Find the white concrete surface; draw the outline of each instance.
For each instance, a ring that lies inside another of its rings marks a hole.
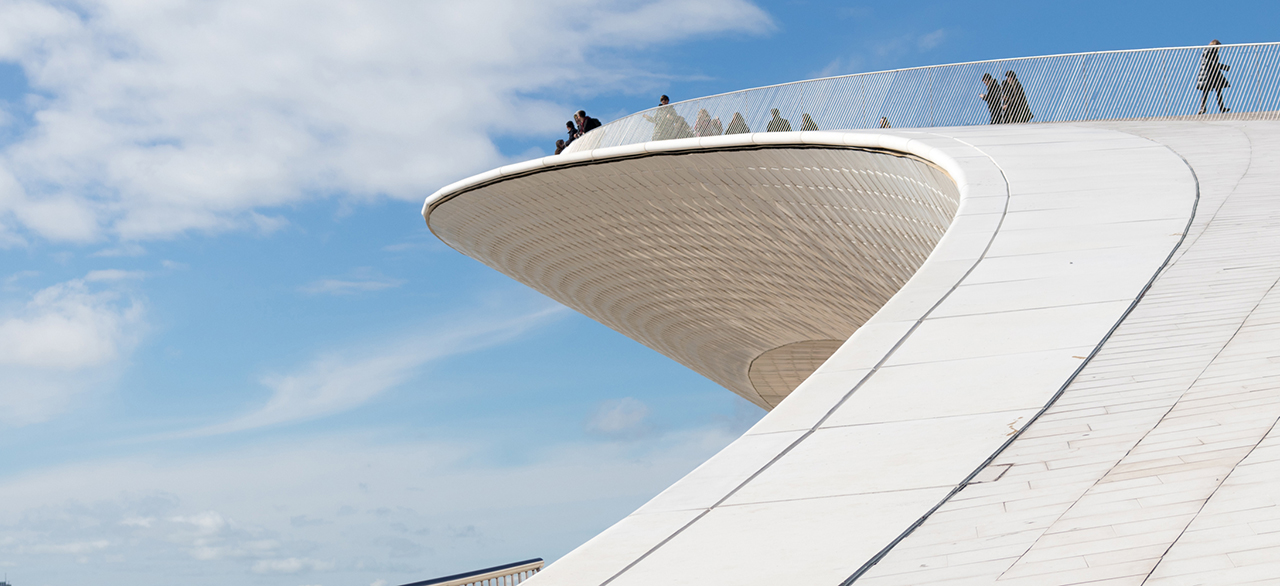
[[[655,146],[680,157],[737,143],[874,146],[912,154],[944,167],[961,197],[953,222],[907,282],[885,299],[830,358],[742,438],[615,526],[535,576],[530,585],[840,583],[856,575],[858,584],[1274,584],[1280,563],[1280,331],[1280,123],[1264,121],[1150,121],[956,128],[872,133],[783,133],[675,141]],[[570,167],[607,177],[626,146],[616,153],[576,153],[588,166]],[[827,179],[812,174],[787,178],[796,191],[824,191]],[[548,158],[536,165],[549,191],[565,162]],[[714,179],[686,172],[692,183],[733,184],[733,172],[720,169]],[[594,193],[603,209],[625,196],[601,186]],[[428,204],[477,184],[463,182],[436,194]],[[462,206],[485,192],[475,188],[451,201]],[[764,254],[772,242],[756,239],[754,252]],[[792,160],[820,150],[785,152]]]

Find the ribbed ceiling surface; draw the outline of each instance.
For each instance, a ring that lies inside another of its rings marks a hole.
[[[795,385],[799,362],[816,367],[835,346],[831,340],[845,340],[886,302],[920,266],[946,230],[959,203],[955,184],[944,172],[915,158],[867,150],[824,148],[769,148],[650,156],[544,170],[467,190],[438,205],[428,216],[432,230],[453,247],[676,360],[764,408],[773,408]],[[751,363],[769,350],[811,340],[785,365],[790,374],[761,370],[750,376]]]

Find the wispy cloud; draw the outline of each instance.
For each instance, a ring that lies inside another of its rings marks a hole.
[[[592,54],[625,46],[628,50],[726,33],[760,34],[772,28],[771,17],[749,0],[652,0],[611,2],[496,0],[458,3],[318,0],[304,3],[227,0],[215,5],[187,0],[161,3],[11,0],[0,5],[0,60],[20,65],[33,96],[19,113],[32,127],[0,151],[0,246],[22,244],[24,233],[50,240],[77,242],[158,240],[183,232],[239,230],[276,231],[289,222],[263,211],[329,197],[358,202],[387,197],[413,201],[462,175],[507,162],[490,136],[542,132],[555,128],[574,105],[534,97],[547,88],[575,88],[585,94],[635,89],[636,78],[652,74],[636,59],[592,60]],[[101,250],[102,255],[133,254],[135,244]]]
[[[22,280],[38,276],[41,274],[40,271],[30,270],[16,272],[5,278],[4,283],[6,288],[11,288],[16,283]]]
[[[603,402],[589,417],[585,426],[588,433],[612,439],[633,439],[646,435],[654,429],[649,420],[650,408],[636,398],[626,397],[625,398]]]
[[[945,39],[947,35],[945,29],[939,29],[921,36],[916,41],[917,49],[922,52],[930,50],[940,45]]]
[[[221,582],[242,583],[244,574],[299,575],[323,570],[326,576],[293,582],[331,584],[406,583],[449,572],[450,568],[482,567],[498,552],[536,552],[544,556],[564,553],[628,513],[725,446],[741,431],[707,423],[655,434],[644,442],[587,442],[509,445],[463,437],[448,441],[417,440],[388,443],[366,434],[333,434],[305,439],[267,438],[249,446],[87,461],[0,478],[0,560],[19,562],[27,573],[57,574],[70,583],[87,582],[109,562],[108,556],[124,556],[176,574],[222,577]],[[527,531],[528,527],[550,527],[555,531]],[[317,522],[294,523],[298,517]]]
[[[299,288],[301,292],[312,294],[322,294],[345,295],[363,292],[372,292],[397,287],[405,283],[404,279],[396,279],[388,277],[371,268],[361,268],[354,271],[346,278],[329,278],[319,279]]]
[[[272,392],[265,405],[254,411],[231,421],[180,434],[184,436],[214,435],[314,419],[355,408],[405,381],[425,364],[446,357],[474,351],[506,342],[533,328],[567,313],[568,309],[558,305],[551,308],[513,317],[474,321],[422,335],[408,336],[393,340],[373,353],[343,352],[322,355],[297,371],[263,377],[260,382]]]
[[[136,243],[123,243],[118,246],[107,248],[97,251],[90,255],[93,257],[133,257],[145,255],[147,251],[144,247]]]
[[[143,304],[122,287],[122,281],[139,275],[128,271],[102,270],[88,273],[85,277],[53,285],[37,292],[22,307],[0,314],[0,381],[0,421],[12,425],[42,421],[65,409],[75,395],[95,386],[111,376],[130,353],[143,332]]]
[[[848,74],[875,69],[900,66],[902,57],[926,52],[934,49],[944,43],[949,35],[947,29],[939,29],[926,33],[912,32],[894,37],[869,39],[862,43],[858,51],[849,55],[840,56],[830,61],[821,69],[813,73],[815,77],[824,77]]]
[[[253,573],[270,574],[298,574],[313,571],[332,570],[334,563],[306,558],[287,558],[285,559],[262,560],[255,563],[252,568]]]

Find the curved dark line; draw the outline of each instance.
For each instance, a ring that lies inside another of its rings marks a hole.
[[[604,159],[592,159],[541,167],[514,174],[499,176],[461,189],[443,196],[426,208],[424,220],[430,229],[429,216],[437,207],[462,195],[505,181],[558,170],[647,158],[721,152],[787,149],[849,150],[880,154],[916,160],[937,169],[950,177],[950,173],[938,164],[915,154],[884,148],[831,144],[798,143],[758,144],[748,144],[717,147],[693,147],[656,152],[638,153]],[[830,131],[836,133],[849,131]]]
[[[1196,215],[1200,198],[1200,186],[1198,178],[1194,170],[1186,159],[1166,145],[1156,142],[1181,160],[1189,171],[1195,184],[1195,195],[1191,212],[1181,237],[1152,276],[1131,303],[1095,347],[1044,406],[980,465],[942,499],[898,536],[864,564],[839,586],[849,586],[882,560],[889,552],[925,522],[930,516],[971,483],[974,478],[1036,422],[1064,394],[1066,389],[1092,360],[1119,327],[1129,316],[1150,289],[1187,238]]]
[[[1009,194],[1007,179],[1005,179],[1005,206],[1001,213],[1001,217],[981,255],[944,295],[913,323],[911,327],[873,367],[821,418],[809,429],[732,490],[660,542],[600,584],[606,586],[638,564],[725,502],[812,435],[841,407],[883,366],[927,318],[945,301],[985,258],[1002,226],[1008,210]],[[953,137],[945,137],[934,135],[964,144],[987,157],[1000,171],[1003,179],[1005,174],[990,156],[973,145]],[[892,151],[901,155],[900,151]],[[929,164],[936,167],[936,163]]]

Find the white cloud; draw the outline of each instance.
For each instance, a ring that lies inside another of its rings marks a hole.
[[[279,584],[279,576],[323,570],[325,583],[405,583],[532,556],[555,559],[627,514],[728,443],[737,433],[718,425],[662,433],[645,442],[604,442],[519,445],[514,434],[490,442],[417,440],[392,443],[365,433],[257,441],[245,447],[105,459],[46,468],[0,479],[0,560],[18,562],[28,574],[55,575],[64,583],[88,582],[111,554],[133,561],[136,573],[162,568],[170,575],[202,576],[200,583]],[[293,519],[300,516],[325,522],[294,525]],[[84,567],[68,568],[77,559],[88,560]]]
[[[141,271],[127,271],[115,269],[107,269],[103,270],[97,270],[91,271],[83,278],[87,282],[112,281],[117,281],[129,279],[139,279],[145,277],[145,272]]]
[[[23,310],[14,315],[6,315],[0,323],[0,364],[67,370],[74,370],[103,365],[117,359],[127,349],[130,327],[140,319],[141,307],[137,302],[122,305],[118,291],[93,291],[87,283],[111,279],[120,275],[96,270],[84,278],[61,283],[37,292]]]
[[[941,44],[945,39],[947,34],[945,29],[939,29],[921,36],[916,41],[918,50],[923,52],[934,48]]]
[[[566,313],[567,308],[557,305],[552,308],[514,317],[485,319],[437,330],[425,335],[414,335],[395,339],[371,355],[351,352],[323,355],[296,372],[263,377],[261,383],[272,391],[271,397],[261,408],[234,420],[200,429],[183,435],[212,435],[312,419],[351,409],[402,383],[428,362],[505,342],[534,327]]]
[[[647,420],[651,410],[642,401],[629,397],[607,401],[600,404],[586,422],[586,429],[590,433],[607,437],[620,438],[634,438],[644,435],[653,429]]]
[[[129,517],[120,521],[121,525],[149,528],[157,520],[152,517]]]
[[[13,285],[22,280],[40,275],[40,271],[30,270],[26,270],[24,271],[20,271],[5,278],[4,285],[6,289],[12,289]]]
[[[333,563],[306,558],[286,558],[288,559],[263,560],[256,562],[251,570],[256,573],[269,574],[295,574],[317,570],[328,570],[333,568]]]
[[[876,37],[863,39],[859,44],[858,50],[850,54],[833,59],[821,69],[813,73],[813,77],[825,77],[849,74],[864,71],[872,71],[903,66],[902,56],[917,53],[923,53],[939,47],[950,36],[946,29],[938,29],[927,33],[912,32],[894,37]]]
[[[394,279],[368,268],[361,268],[351,273],[350,277],[344,279],[336,278],[319,279],[300,288],[302,292],[312,294],[328,294],[343,295],[364,292],[369,292],[398,287],[406,282],[402,279]]]
[[[100,250],[89,255],[93,257],[104,257],[108,258],[117,257],[132,257],[141,256],[146,254],[146,249],[137,243],[124,243],[120,245]]]
[[[15,0],[0,4],[0,59],[20,64],[34,90],[27,113],[34,126],[0,153],[0,215],[7,211],[23,228],[52,240],[83,242],[119,237],[128,240],[168,237],[180,232],[247,228],[270,232],[288,221],[254,211],[342,193],[355,201],[383,196],[415,200],[462,175],[505,162],[490,137],[505,134],[552,134],[574,105],[535,97],[540,91],[555,90],[559,99],[570,98],[562,88],[588,95],[606,91],[633,91],[651,75],[613,57],[604,65],[592,58],[602,49],[647,47],[725,32],[761,33],[772,26],[768,16],[747,0],[665,0],[596,2],[591,0],[432,2],[297,0],[263,3],[250,0],[138,2],[119,0],[76,0],[55,4]]]
[[[86,277],[57,284],[36,292],[23,306],[0,311],[0,381],[0,423],[19,425],[42,421],[65,409],[75,396],[111,378],[132,350],[143,331],[143,304],[122,288],[122,280],[139,276],[131,271],[92,271]]]
[[[35,545],[26,549],[25,551],[36,554],[82,554],[99,551],[108,547],[112,544],[106,540],[96,540],[89,542],[79,542],[55,544],[43,544]]]

